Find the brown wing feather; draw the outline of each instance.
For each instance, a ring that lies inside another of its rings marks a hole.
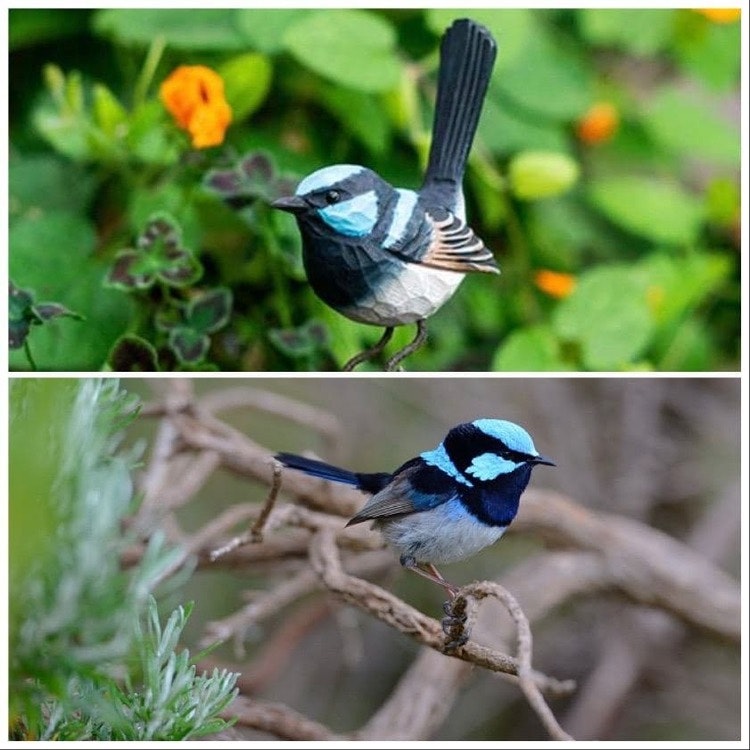
[[[448,211],[445,219],[432,219],[433,231],[433,239],[427,253],[418,261],[424,265],[440,269],[463,272],[475,271],[493,273],[501,273],[491,253],[480,239],[467,224]]]
[[[382,490],[373,496],[359,512],[348,521],[347,526],[374,519],[412,513],[415,509],[408,496],[408,491],[410,487],[407,474],[400,476]]]

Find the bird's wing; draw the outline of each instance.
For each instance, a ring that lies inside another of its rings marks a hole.
[[[404,261],[438,269],[467,273],[474,271],[493,273],[500,273],[499,269],[492,255],[483,242],[463,220],[446,209],[430,208],[423,216],[422,221],[416,232],[412,233],[409,240],[386,250]]]
[[[465,222],[451,212],[446,211],[440,218],[431,217],[433,226],[432,240],[425,254],[418,261],[424,265],[447,270],[464,272],[473,271],[496,273],[500,272],[492,254],[481,240]]]
[[[446,475],[434,467],[426,466],[420,458],[409,462],[396,472],[392,481],[383,489],[371,498],[361,510],[348,521],[347,526],[367,521],[429,510],[451,499],[455,494],[455,490],[449,483],[446,487]],[[431,475],[436,472],[440,475],[425,477],[425,473]]]

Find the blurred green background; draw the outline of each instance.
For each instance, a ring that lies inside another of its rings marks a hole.
[[[21,293],[11,298],[12,368],[50,370],[148,369],[329,370],[378,338],[380,330],[347,321],[316,299],[305,281],[296,226],[290,217],[271,212],[265,203],[314,169],[337,162],[364,163],[398,186],[419,186],[429,139],[439,37],[460,10],[171,10],[125,9],[87,10],[10,10],[10,277]],[[740,13],[670,9],[472,10],[499,40],[499,54],[465,183],[470,223],[496,255],[503,272],[498,278],[470,277],[430,322],[430,343],[407,361],[412,370],[737,370],[739,357]],[[196,151],[159,101],[159,86],[177,66],[204,64],[221,74],[234,117],[221,145]],[[180,258],[170,260],[166,241],[147,252],[137,243],[155,212],[168,217]],[[109,277],[116,255],[131,247],[149,276],[139,285]],[[52,301],[85,318],[75,321],[40,305]],[[164,280],[181,263],[190,267],[190,279]],[[401,330],[393,345],[407,342],[413,331]]]

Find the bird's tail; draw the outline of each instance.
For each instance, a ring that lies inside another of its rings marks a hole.
[[[350,485],[366,492],[374,493],[379,491],[391,478],[391,474],[383,473],[355,473],[348,470],[339,468],[324,462],[288,453],[277,453],[274,458],[287,467],[298,470],[312,476],[339,483]]]
[[[461,19],[455,21],[444,35],[441,43],[439,77],[431,147],[423,189],[441,205],[451,205],[460,189],[467,159],[477,127],[482,106],[498,50],[494,38],[485,27],[469,19]]]
[[[279,453],[274,457],[285,466],[301,471],[309,475],[332,481],[355,486],[359,486],[359,480],[356,474],[350,471],[333,466],[323,462],[288,453]]]

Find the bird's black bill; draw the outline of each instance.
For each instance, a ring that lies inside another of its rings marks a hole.
[[[535,464],[535,465],[539,464],[543,465],[556,466],[556,464],[550,459],[544,456],[540,455],[535,457],[534,457],[531,463]]]
[[[303,211],[307,208],[307,205],[303,198],[299,196],[288,196],[277,199],[270,204],[273,208],[291,213],[299,213]]]

